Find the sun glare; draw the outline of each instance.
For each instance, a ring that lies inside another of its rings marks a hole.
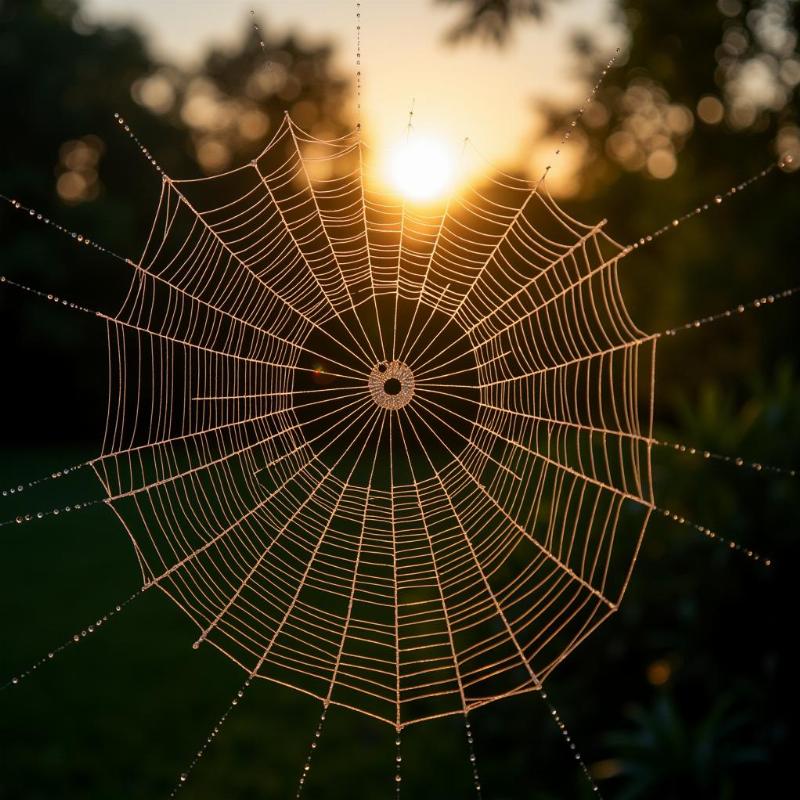
[[[395,148],[391,153],[388,165],[389,178],[393,187],[407,199],[422,202],[434,200],[442,196],[452,187],[454,178],[454,161],[452,154],[444,144],[436,139],[413,137],[408,141],[403,143]]]

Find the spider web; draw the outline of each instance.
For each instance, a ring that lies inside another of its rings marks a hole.
[[[616,270],[627,252],[597,225],[580,224],[556,205],[543,179],[534,186],[503,174],[453,195],[444,208],[411,206],[384,194],[367,173],[368,155],[359,131],[330,143],[311,138],[286,116],[267,149],[250,164],[216,177],[192,181],[164,180],[149,239],[119,313],[105,318],[109,345],[109,408],[102,456],[92,462],[112,508],[132,538],[146,587],[163,590],[198,626],[197,643],[216,646],[248,673],[378,718],[396,727],[469,710],[509,695],[539,690],[550,672],[619,606],[654,504],[651,468],[653,383],[657,337],[639,330],[626,311]]]

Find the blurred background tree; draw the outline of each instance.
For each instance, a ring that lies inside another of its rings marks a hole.
[[[0,172],[1,192],[132,259],[149,230],[161,179],[118,127],[114,112],[126,119],[168,173],[190,178],[220,172],[259,153],[287,110],[301,126],[320,138],[339,136],[353,126],[342,111],[350,83],[332,75],[330,46],[306,47],[291,35],[275,37],[261,24],[264,49],[250,19],[244,20],[240,45],[232,50],[211,50],[194,71],[155,61],[143,36],[131,27],[105,27],[88,23],[77,0],[6,0],[0,4],[0,92],[14,100],[13,124],[4,125]],[[68,428],[48,408],[55,391],[65,397],[102,394],[106,378],[98,367],[105,362],[102,330],[95,319],[74,319],[32,298],[3,296],[0,300],[0,329],[5,341],[16,341],[6,360],[7,374],[19,374],[27,362],[43,367],[28,379],[28,391],[5,396],[9,417],[38,419],[36,427],[16,426],[8,431],[10,441],[39,442],[98,440],[103,426],[91,404],[79,404],[71,411]],[[93,308],[109,309],[130,278],[107,258],[89,250],[77,251],[72,242],[46,233],[39,224],[12,224],[13,210],[3,207],[0,237],[5,272],[65,296],[80,274],[82,302]]]
[[[780,565],[769,580],[656,521],[622,614],[623,622],[600,632],[609,659],[599,671],[615,684],[641,687],[631,712],[635,726],[605,739],[610,759],[596,766],[623,798],[747,797],[780,785],[786,779],[787,749],[795,727],[780,705],[781,693],[792,693],[783,631],[789,623],[788,574],[797,558],[796,520],[800,509],[795,482],[697,462],[678,454],[656,453],[656,484],[661,503],[773,553]],[[780,155],[793,155],[792,171],[800,164],[798,20],[800,5],[792,0],[676,4],[654,0],[620,0],[611,11],[622,51],[564,150],[573,175],[557,187],[579,219],[609,218],[611,235],[627,243],[763,168]],[[800,424],[796,307],[705,328],[664,344],[660,350],[657,386],[658,436],[728,453],[748,453],[756,460],[792,466],[797,461]],[[623,269],[624,289],[635,318],[647,329],[661,329],[797,283],[797,256],[800,246],[800,193],[790,176],[776,176],[635,254]],[[556,3],[503,0],[440,0],[463,9],[463,18],[448,34],[452,42],[474,36],[493,46],[503,46],[526,19],[540,20]],[[573,44],[582,83],[589,89],[609,56],[608,34],[576,29]],[[545,119],[543,135],[556,143],[575,110],[555,102],[539,109]],[[537,131],[530,147],[541,151],[541,131]]]
[[[624,607],[551,678],[551,692],[607,797],[660,799],[781,797],[793,782],[791,631],[800,500],[796,480],[659,450],[654,454],[659,502],[774,557],[777,566],[767,571],[659,518],[653,521]],[[253,157],[287,111],[318,137],[339,135],[354,124],[342,109],[353,87],[332,70],[332,49],[274,33],[259,20],[266,56],[247,18],[239,47],[211,52],[193,69],[157,61],[136,29],[89,24],[76,0],[4,0],[0,5],[0,90],[8,105],[0,162],[0,190],[127,256],[145,238],[161,181],[113,121],[115,110],[127,119],[168,173],[189,177],[213,173]],[[571,213],[584,220],[608,217],[613,237],[629,242],[759,170],[780,152],[798,153],[798,3],[787,0],[676,4],[665,0],[618,0],[612,22],[623,53],[586,112],[558,169],[568,176],[558,187]],[[204,650],[195,655],[183,616],[160,598],[146,597],[98,639],[2,702],[0,797],[141,797],[163,794],[239,683],[236,668]],[[657,436],[780,465],[797,464],[800,429],[796,302],[791,301],[663,342],[658,372]],[[634,318],[649,331],[661,329],[797,283],[800,201],[795,176],[777,174],[628,258],[621,275]],[[2,484],[93,456],[102,435],[106,347],[99,322],[11,292],[1,292],[0,313],[4,366]],[[103,509],[6,539],[0,577],[10,598],[4,606],[4,674],[40,654],[42,646],[118,599],[121,585],[137,585],[128,545]],[[315,723],[316,705],[291,692],[260,686],[220,736],[191,789],[193,797],[261,797],[291,793]],[[473,719],[486,798],[587,797],[588,790],[541,702],[523,696],[482,710]],[[44,230],[4,205],[0,210],[4,273],[107,310],[130,277],[103,256]],[[391,796],[391,749],[385,730],[352,714],[333,723],[311,773],[316,797],[352,798],[355,779],[363,797]],[[406,790],[414,798],[469,796],[470,780],[459,726],[446,722],[408,732]],[[441,0],[465,12],[449,39],[504,46],[519,24],[547,24],[554,0]],[[589,88],[613,45],[576,26],[574,41],[577,77]],[[556,101],[538,110],[545,121],[518,165],[521,175],[555,141],[572,112]]]

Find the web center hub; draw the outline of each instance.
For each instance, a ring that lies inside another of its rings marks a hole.
[[[374,366],[368,377],[368,387],[373,400],[380,407],[391,410],[398,410],[407,404],[413,396],[415,387],[413,372],[405,363],[397,360],[390,360],[380,362]]]

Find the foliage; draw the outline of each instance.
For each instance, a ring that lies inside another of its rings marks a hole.
[[[194,72],[158,62],[150,55],[145,38],[132,27],[89,26],[76,0],[4,0],[0,5],[0,94],[13,104],[13,124],[3,125],[0,159],[0,191],[125,256],[136,259],[134,248],[145,241],[162,181],[113,118],[116,111],[122,115],[168,173],[176,177],[198,177],[255,155],[288,109],[315,134],[339,136],[348,124],[343,99],[348,83],[332,74],[330,46],[306,46],[292,36],[274,37],[264,23],[259,26],[267,52],[263,53],[247,13],[240,46],[231,51],[212,51]],[[103,330],[97,319],[71,314],[32,297],[0,293],[0,337],[16,344],[7,353],[4,366],[7,375],[25,376],[25,393],[4,393],[6,418],[17,422],[4,431],[5,441],[99,440],[103,429],[97,405],[80,399],[103,397],[105,378],[97,366],[106,363]],[[99,310],[112,311],[120,300],[131,275],[108,259],[28,220],[4,203],[0,204],[0,246],[4,254],[3,273]],[[65,414],[52,414],[52,397],[60,397]]]
[[[680,716],[680,711],[669,695],[660,695],[649,709],[638,707],[629,712],[632,727],[609,734],[606,740],[610,749],[617,754],[617,770],[626,778],[625,787],[617,796],[618,800],[659,797],[665,800],[692,797],[731,797],[738,772],[742,767],[766,761],[766,754],[762,749],[746,744],[751,717],[728,696],[717,702],[706,716],[693,725]]]
[[[577,669],[554,679],[563,698],[593,698],[564,709],[566,717],[603,732],[614,712],[599,685],[638,707],[636,726],[602,740],[609,762],[598,761],[597,770],[624,761],[624,772],[601,783],[607,796],[637,798],[733,798],[783,794],[794,725],[780,698],[791,689],[789,645],[786,640],[800,501],[794,479],[659,449],[653,454],[658,502],[773,556],[778,566],[766,575],[680,527],[654,519],[620,616],[594,635],[601,657],[593,674]],[[588,105],[556,172],[574,167],[571,208],[582,219],[608,218],[611,236],[628,243],[756,172],[780,154],[791,152],[798,164],[798,2],[786,1],[695,3],[681,5],[655,0],[620,0],[611,7],[623,49],[592,104]],[[656,437],[780,465],[796,466],[800,452],[800,383],[797,378],[797,304],[695,330],[661,343],[657,373]],[[625,296],[637,321],[648,330],[662,329],[796,283],[796,254],[800,248],[800,196],[793,175],[768,179],[629,258],[621,270]],[[502,45],[530,13],[510,0],[495,14],[477,0],[461,0],[468,13],[458,31]],[[593,84],[609,55],[600,33],[576,27],[573,50],[584,93]],[[560,99],[542,107],[548,155],[576,111]],[[756,74],[760,77],[750,95],[744,87]],[[530,145],[541,150],[541,136]]]
[[[517,21],[527,18],[542,20],[548,7],[554,0],[437,0],[437,2],[453,6],[466,7],[461,19],[448,33],[448,39],[453,43],[472,37],[476,37],[500,45],[507,41],[512,27]]]

